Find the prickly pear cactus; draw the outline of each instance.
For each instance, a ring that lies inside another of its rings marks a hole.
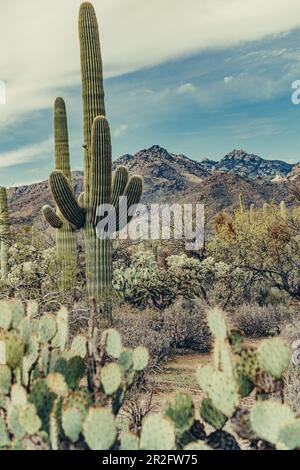
[[[94,326],[90,338],[79,334],[69,341],[69,331],[68,312],[64,307],[56,314],[46,314],[39,316],[38,306],[31,303],[24,306],[20,301],[0,301],[0,449],[48,449],[88,448],[98,450],[108,449],[116,445],[119,431],[116,418],[125,399],[127,390],[131,387],[137,375],[148,365],[148,350],[139,347],[133,350],[123,348],[121,337],[116,330],[109,329],[98,335]],[[139,438],[128,435],[126,440],[123,436],[123,446],[138,446]]]

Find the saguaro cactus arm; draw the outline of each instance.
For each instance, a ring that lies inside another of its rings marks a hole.
[[[92,133],[90,176],[90,203],[89,205],[91,209],[90,218],[90,222],[95,226],[97,223],[97,215],[96,217],[97,208],[102,204],[110,204],[111,200],[112,161],[112,156],[110,130],[108,122],[105,117],[101,116],[102,117],[96,117],[93,124]]]
[[[78,203],[81,208],[84,208],[84,192],[81,192],[78,198]]]
[[[42,212],[45,219],[49,224],[52,227],[56,229],[59,229],[63,224],[62,220],[60,218],[56,213],[49,205],[46,205],[42,207]]]
[[[119,204],[119,199],[123,194],[127,185],[129,177],[127,168],[123,166],[119,166],[116,170],[113,177],[113,185],[111,203],[115,208]]]
[[[128,209],[133,206],[139,203],[142,194],[143,188],[143,181],[142,177],[134,175],[130,178],[126,186],[123,196],[127,196],[127,205],[122,204],[122,199],[116,208],[116,230],[119,231],[121,230],[129,223],[133,216],[128,214]]]
[[[77,201],[72,188],[68,180],[61,171],[55,170],[50,175],[49,181],[52,193],[56,203],[60,210],[62,214],[66,219],[74,228],[79,229],[83,227],[85,222],[85,213],[84,209],[80,207]]]

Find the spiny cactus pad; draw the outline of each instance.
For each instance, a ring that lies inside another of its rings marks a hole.
[[[146,450],[171,450],[175,448],[175,429],[174,425],[170,419],[165,417],[160,414],[154,414],[146,417],[143,421],[143,425],[141,435],[140,444],[140,448]]]
[[[102,343],[105,347],[107,354],[112,357],[117,359],[120,355],[122,350],[122,342],[120,334],[116,330],[111,328],[104,331],[102,335],[101,341]]]
[[[190,429],[193,424],[195,418],[195,414],[193,401],[190,396],[186,393],[179,392],[176,395],[173,403],[168,406],[164,414],[174,422],[176,430],[178,434],[182,434]]]
[[[111,363],[104,366],[101,371],[101,380],[104,390],[104,392],[108,395],[112,395],[117,391],[121,384],[122,379],[122,375],[120,367],[116,364],[115,363]]]
[[[261,368],[276,378],[280,378],[289,365],[291,357],[291,354],[289,349],[281,338],[272,338],[262,342],[257,351],[258,361]]]
[[[39,340],[43,343],[49,342],[55,335],[57,331],[57,327],[56,320],[54,316],[55,315],[47,314],[42,317],[39,322],[39,328],[38,332],[39,336]]]
[[[61,373],[54,372],[47,375],[46,379],[46,383],[49,389],[54,392],[57,396],[65,396],[68,391],[68,387],[64,377]]]
[[[0,394],[1,394],[5,395],[9,393],[12,381],[12,376],[11,369],[6,365],[0,365]]]
[[[37,414],[35,406],[32,404],[26,404],[20,408],[19,418],[21,426],[25,429],[26,433],[30,434],[31,435],[36,434],[39,430],[41,426],[41,421]]]
[[[73,352],[77,355],[84,359],[86,357],[87,351],[87,339],[85,336],[81,335],[76,335],[72,342],[71,349],[72,353]]]
[[[223,312],[219,309],[217,308],[213,308],[208,314],[208,315],[207,319],[209,328],[212,334],[217,338],[221,340],[226,338],[227,334],[227,328],[226,323]]]
[[[289,424],[280,429],[278,439],[280,443],[278,446],[279,448],[282,443],[282,447],[283,447],[289,450],[293,450],[300,447],[300,421],[299,419],[294,422],[295,423]]]
[[[284,427],[293,424],[295,421],[295,417],[288,405],[270,401],[264,401],[260,402],[257,402],[250,412],[250,421],[253,431],[261,438],[273,444],[277,444],[279,441],[279,433]]]
[[[136,371],[140,371],[144,370],[147,366],[149,361],[149,354],[148,349],[142,346],[138,346],[133,352],[133,369]]]
[[[200,411],[200,414],[203,420],[205,421],[216,429],[222,429],[227,421],[227,417],[221,412],[213,406],[212,401],[207,398],[202,400]]]
[[[114,417],[111,412],[107,409],[99,407],[90,408],[89,412],[83,426],[83,433],[86,441],[88,445],[91,450],[109,450],[113,444],[117,433],[115,423]]]

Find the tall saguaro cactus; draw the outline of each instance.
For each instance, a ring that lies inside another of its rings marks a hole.
[[[74,285],[74,279],[76,275],[77,257],[76,236],[73,229],[70,224],[63,216],[58,207],[56,213],[50,206],[46,205],[42,210],[44,217],[51,226],[56,229],[56,241],[57,257],[60,267],[60,277],[59,281],[60,287],[64,290],[71,289]],[[71,184],[71,174],[68,132],[67,117],[65,103],[62,98],[57,98],[54,105],[54,129],[55,151],[55,169],[61,171]]]
[[[124,215],[124,206],[118,202],[122,196],[127,196],[127,208],[138,203],[142,193],[142,178],[135,176],[129,178],[126,167],[119,167],[116,171],[112,181],[112,156],[110,130],[105,114],[104,93],[100,44],[97,20],[93,6],[88,1],[81,5],[79,16],[79,30],[81,61],[83,112],[84,186],[84,201],[77,201],[68,180],[62,171],[54,171],[50,176],[50,185],[55,200],[64,217],[77,229],[84,228],[86,257],[86,276],[88,296],[99,304],[102,312],[107,318],[111,319],[112,269],[112,242],[111,237],[101,238],[97,236],[96,229],[98,220],[97,211],[101,205],[108,204],[114,206],[117,219],[127,223],[131,220],[128,211]],[[117,224],[116,229],[123,229],[122,224]]]
[[[0,240],[1,262],[1,277],[2,281],[5,281],[8,271],[8,253],[10,237],[10,227],[8,210],[7,197],[7,191],[5,187],[0,187]]]

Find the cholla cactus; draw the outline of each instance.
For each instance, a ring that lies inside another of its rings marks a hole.
[[[54,171],[50,177],[50,185],[55,200],[61,212],[68,222],[76,229],[84,228],[86,253],[86,274],[88,297],[100,303],[102,312],[107,318],[111,319],[112,259],[112,242],[110,233],[98,238],[96,231],[97,225],[100,219],[98,212],[99,207],[110,204],[116,209],[111,212],[112,217],[117,216],[116,231],[123,228],[130,220],[133,215],[126,210],[139,202],[142,191],[142,180],[139,176],[128,177],[128,173],[125,167],[119,167],[116,171],[112,183],[112,157],[110,131],[109,125],[105,116],[104,93],[102,71],[102,63],[98,27],[95,11],[91,3],[86,2],[81,5],[79,16],[79,30],[81,57],[82,89],[83,103],[84,153],[84,195],[78,203],[66,177],[61,171]],[[127,208],[118,199],[123,196],[127,196]]]
[[[0,187],[0,235],[1,267],[1,277],[2,281],[5,281],[8,273],[8,255],[10,240],[10,229],[8,209],[7,198],[7,191],[5,187]]]
[[[50,206],[46,205],[42,210],[44,216],[49,225],[56,230],[56,241],[57,259],[60,266],[60,287],[64,290],[69,290],[73,288],[75,280],[77,263],[77,252],[75,232],[70,224],[63,216],[59,210],[54,211]],[[66,109],[63,98],[57,98],[54,107],[54,128],[55,150],[55,169],[62,172],[71,184],[71,175],[69,149],[68,131]]]

